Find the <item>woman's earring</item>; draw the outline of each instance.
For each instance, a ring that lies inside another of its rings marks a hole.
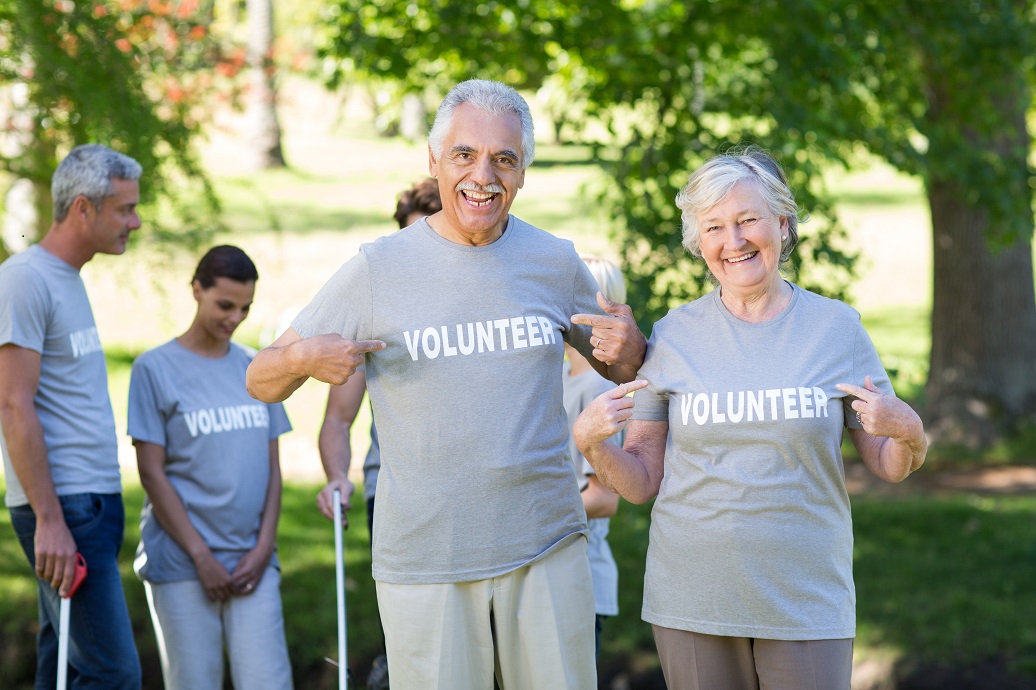
[[[787,238],[786,234],[781,236],[782,241],[786,240]]]

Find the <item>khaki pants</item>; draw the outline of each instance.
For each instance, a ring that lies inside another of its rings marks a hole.
[[[406,585],[377,583],[377,592],[386,641],[392,690],[492,690],[494,674],[502,690],[594,690],[597,686],[594,647],[594,603],[585,539],[580,536],[545,558],[501,576],[481,581],[448,584]]]
[[[231,676],[235,688],[263,690],[290,690],[292,686],[292,671],[287,649],[280,593],[280,573],[276,567],[269,565],[254,592],[244,596],[236,596],[224,602],[210,600],[199,580],[185,580],[159,584],[144,582],[159,648],[165,690],[216,690],[224,687],[224,647],[229,660]]]
[[[668,690],[849,690],[852,670],[853,639],[792,641],[716,636],[666,628],[652,625],[653,632]]]

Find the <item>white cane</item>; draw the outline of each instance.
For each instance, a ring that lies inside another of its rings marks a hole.
[[[57,670],[57,690],[66,690],[67,684],[68,654],[70,611],[71,598],[79,587],[85,577],[87,572],[85,560],[78,552],[75,557],[75,572],[72,585],[67,595],[60,598],[59,613],[59,630]]]
[[[344,579],[344,556],[342,518],[341,491],[336,489],[333,494],[336,564],[336,582],[338,625],[338,660],[339,690],[347,690],[348,686],[347,636]]]
[[[59,634],[57,670],[57,690],[65,690],[67,685],[67,664],[69,635],[68,628],[70,616],[70,598],[60,598],[59,622]]]

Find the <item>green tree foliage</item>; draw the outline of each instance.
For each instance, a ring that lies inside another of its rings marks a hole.
[[[853,257],[839,246],[842,234],[820,192],[813,158],[775,133],[762,105],[754,103],[754,113],[742,112],[745,95],[728,89],[732,65],[744,79],[752,79],[751,64],[766,52],[759,39],[740,47],[732,35],[713,31],[725,18],[722,10],[694,11],[690,3],[577,3],[567,2],[479,3],[337,0],[329,7],[330,33],[321,55],[334,61],[329,81],[332,88],[348,77],[365,76],[397,82],[406,90],[426,89],[440,96],[460,80],[473,77],[498,79],[519,88],[537,89],[546,82],[585,108],[586,115],[606,123],[608,136],[600,142],[599,155],[613,182],[600,194],[621,239],[633,302],[643,326],[648,327],[671,307],[701,294],[707,284],[704,266],[680,247],[679,217],[673,201],[688,172],[722,146],[748,140],[773,149],[796,164],[789,168],[802,203],[814,220],[803,228],[801,275],[807,286],[838,296],[843,294]],[[555,107],[563,117],[564,97],[554,96]]]
[[[457,82],[472,78],[491,78],[519,88],[538,88],[544,79],[558,70],[549,54],[557,51],[559,30],[580,20],[581,6],[558,0],[529,0],[464,3],[445,0],[330,0],[325,13],[326,27],[318,51],[329,88],[336,88],[344,83],[361,82],[377,94],[374,100],[377,109],[393,111],[388,119],[393,119],[404,94],[419,94],[436,103]]]
[[[859,143],[902,170],[924,178],[934,232],[932,347],[925,411],[927,424],[939,440],[979,447],[1014,429],[1036,411],[1036,358],[1031,357],[1036,331],[1032,257],[1034,173],[1028,161],[1034,140],[1026,128],[1036,64],[1036,5],[1030,0],[970,0],[966,2],[859,0],[833,0],[822,3],[800,0],[771,6],[768,21],[810,28],[790,33],[774,31],[767,40],[783,98],[775,99],[771,112],[782,127],[813,133],[832,148]]]
[[[769,110],[779,96],[766,74],[771,62],[765,38],[743,30],[757,10],[739,3],[708,2],[645,2],[626,5],[600,4],[587,9],[584,21],[594,32],[572,33],[568,51],[589,71],[588,90],[592,114],[607,124],[611,137],[600,145],[613,184],[603,197],[617,219],[627,270],[642,325],[648,326],[673,307],[701,295],[709,286],[706,267],[681,247],[681,218],[673,200],[691,172],[707,158],[738,144],[757,144],[773,153],[784,165],[807,223],[800,226],[800,244],[791,270],[802,286],[836,297],[843,297],[855,258],[845,246],[844,235],[822,186],[821,167],[830,160],[830,152],[814,139],[781,127]],[[620,151],[615,158],[608,152],[617,141]]]
[[[182,243],[196,241],[212,232],[218,223],[218,203],[190,143],[205,116],[204,99],[216,86],[221,74],[209,69],[220,64],[224,79],[236,70],[233,59],[225,59],[208,33],[203,4],[195,0],[164,2],[137,0],[82,1],[60,0],[0,0],[0,89],[23,92],[28,107],[0,115],[8,135],[23,137],[28,146],[14,155],[0,155],[0,170],[47,185],[59,159],[74,145],[98,141],[136,158],[145,168],[141,199],[152,208],[145,225],[153,238]]]
[[[333,88],[343,80],[357,75],[399,82],[408,90],[419,91],[432,87],[443,93],[460,80],[481,76],[504,81],[518,88],[537,87],[549,73],[546,46],[555,40],[558,27],[578,15],[581,10],[577,5],[556,0],[504,2],[497,1],[462,3],[445,0],[332,0],[327,8],[328,33],[320,54],[330,60],[329,83]]]
[[[680,220],[673,199],[689,173],[706,158],[735,144],[756,143],[777,155],[786,168],[801,208],[812,218],[802,228],[793,277],[804,286],[832,296],[845,296],[854,262],[823,186],[822,171],[833,165],[851,166],[864,151],[924,179],[934,226],[933,344],[926,405],[928,426],[942,439],[981,447],[1036,412],[1036,306],[1033,299],[1033,173],[1027,159],[1033,147],[1025,116],[1031,112],[1036,48],[1036,8],[1031,0],[792,0],[628,0],[610,3],[459,4],[424,0],[338,0],[331,5],[332,38],[323,54],[336,61],[332,80],[351,74],[373,75],[416,89],[431,85],[440,93],[460,79],[481,75],[531,89],[559,78],[608,134],[598,139],[599,157],[611,175],[600,199],[615,223],[631,284],[631,301],[645,328],[672,307],[700,295],[709,286],[704,266],[680,247]]]

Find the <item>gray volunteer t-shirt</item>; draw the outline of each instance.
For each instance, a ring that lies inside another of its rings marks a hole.
[[[364,491],[365,501],[375,497],[378,476],[381,466],[380,447],[376,425],[372,422],[370,430],[370,446],[366,455],[363,466],[364,482]]]
[[[565,362],[562,373],[563,399],[569,427],[569,453],[572,460],[581,492],[588,485],[590,475],[595,474],[595,470],[578,450],[571,431],[577,417],[594,399],[615,387],[614,383],[602,377],[593,369],[571,377],[569,363]],[[588,519],[588,538],[587,553],[592,576],[596,614],[610,616],[618,615],[618,569],[607,540],[611,519],[605,517]],[[622,446],[625,433],[621,432],[607,440],[615,445]]]
[[[358,255],[346,263],[295,320],[293,327],[303,338],[335,332],[349,339],[381,339],[388,348],[366,356],[367,385],[379,434],[382,464],[377,484],[373,574],[378,581],[401,584],[441,583],[479,580],[504,574],[546,555],[588,529],[572,466],[566,452],[568,431],[562,406],[561,374],[564,341],[591,357],[590,328],[570,324],[573,313],[601,313],[595,299],[597,284],[570,244],[510,216],[504,236],[486,247],[461,246],[438,236],[425,220],[362,247]]]
[[[226,356],[214,360],[191,352],[173,340],[139,356],[133,364],[129,391],[128,432],[133,439],[165,447],[166,457],[165,472],[184,505],[191,523],[219,561],[230,571],[247,551],[256,545],[270,474],[269,442],[292,429],[281,404],[260,403],[249,396],[245,387],[245,372],[254,353],[232,343]],[[156,583],[198,578],[192,559],[161,526],[149,500],[144,501],[141,518],[141,536],[134,567],[141,579]]]
[[[636,394],[634,419],[669,421],[664,477],[652,511],[643,611],[645,622],[705,634],[791,640],[852,638],[855,634],[855,593],[852,572],[853,534],[840,447],[844,426],[859,427],[845,395],[834,387],[843,382],[861,385],[868,374],[882,391],[892,393],[888,378],[855,309],[796,287],[785,312],[765,323],[749,323],[736,319],[721,303],[718,290],[674,310],[656,324],[640,376],[651,385]]]
[[[76,269],[36,244],[0,264],[0,345],[11,344],[41,353],[40,376],[34,404],[43,432],[52,480],[58,495],[89,493],[113,494],[122,491],[114,419],[109,396],[105,359],[84,283]],[[7,489],[5,501],[10,508],[30,503],[15,473],[0,428],[0,448],[3,454]]]

